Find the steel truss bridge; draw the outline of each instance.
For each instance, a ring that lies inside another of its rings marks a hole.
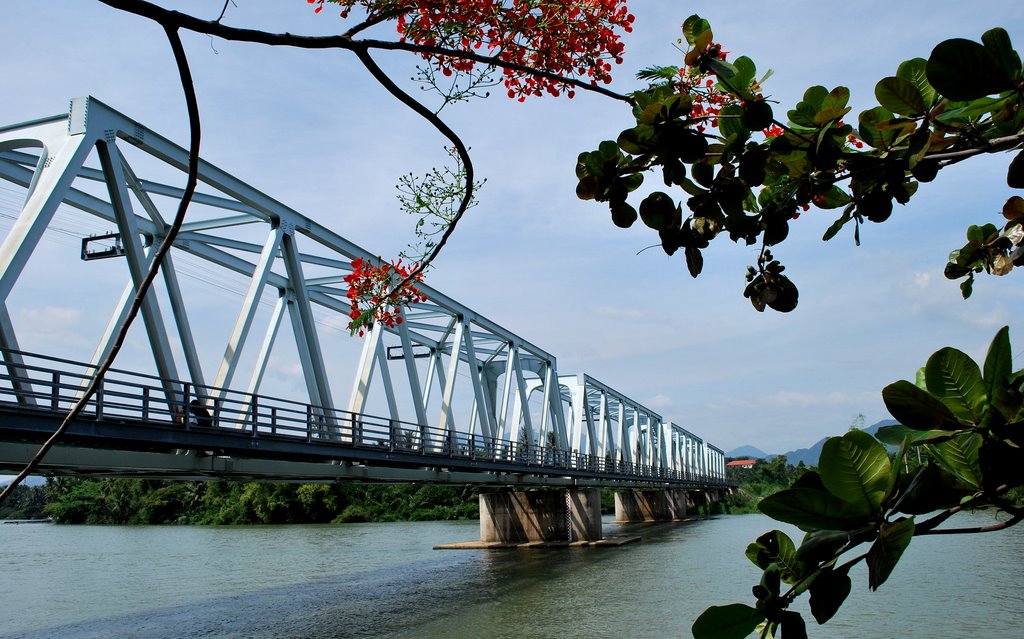
[[[356,257],[378,264],[379,259],[319,223],[291,209],[209,163],[200,162],[199,188],[186,221],[161,269],[162,281],[147,297],[131,336],[148,372],[112,369],[85,412],[41,466],[42,473],[179,478],[229,478],[293,481],[415,481],[502,485],[717,488],[725,485],[723,452],[620,392],[586,375],[559,376],[555,356],[428,286],[421,287],[428,299],[401,310],[402,322],[392,329],[375,323],[360,343],[337,329],[349,310],[344,279]],[[18,471],[56,426],[112,348],[114,333],[170,224],[163,212],[176,210],[187,165],[188,151],[91,97],[72,99],[69,113],[0,128],[0,183],[19,200],[0,250],[0,471]],[[39,314],[10,312],[40,298],[62,300],[73,290],[86,290],[86,317],[110,312],[104,329],[75,337],[93,344],[91,356],[72,359],[38,334]],[[196,305],[186,304],[189,265],[202,264],[201,280],[233,279],[241,301],[218,294],[219,323],[195,314]],[[43,241],[73,218],[109,232],[83,237],[80,253],[62,262]],[[347,381],[351,386],[343,403],[336,389]],[[279,371],[289,365],[298,373],[289,377]],[[88,271],[100,257],[104,270]]]

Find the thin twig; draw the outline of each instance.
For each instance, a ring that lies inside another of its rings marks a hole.
[[[158,273],[164,257],[168,253],[181,226],[198,181],[199,153],[201,133],[198,103],[190,70],[177,27],[173,25],[163,25],[177,64],[185,98],[190,126],[190,142],[187,181],[174,219],[156,252],[145,277],[139,284],[130,309],[120,325],[110,352],[99,365],[89,385],[69,411],[56,431],[45,441],[32,459],[0,495],[1,504],[23,480],[38,468],[46,455],[82,412],[99,387],[105,374],[111,367],[125,340],[127,333]]]
[[[1024,519],[1024,514],[1018,513],[1009,519],[999,523],[986,526],[968,528],[946,529],[930,529],[922,531],[919,533],[915,530],[914,536],[925,535],[944,535],[967,534],[991,532],[1005,529],[1015,525]]]
[[[375,62],[366,48],[356,48],[355,54],[375,79],[396,98],[425,119],[448,139],[452,143],[462,162],[465,172],[465,189],[457,211],[432,250],[403,280],[393,287],[393,291],[400,289],[415,278],[419,274],[434,260],[446,243],[464,214],[468,209],[472,201],[474,186],[474,168],[467,148],[459,136],[435,114],[396,85],[391,79]]]

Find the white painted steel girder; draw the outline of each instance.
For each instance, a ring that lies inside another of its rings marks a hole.
[[[314,308],[345,318],[349,309],[344,278],[356,258],[378,265],[379,259],[316,221],[293,210],[203,160],[193,204],[215,213],[205,219],[187,219],[161,270],[171,314],[150,294],[141,310],[145,333],[169,403],[180,400],[187,381],[196,397],[213,405],[229,390],[259,393],[285,316],[289,320],[308,399],[321,420],[339,408],[364,414],[370,394],[383,398],[390,421],[419,424],[420,445],[429,450],[467,437],[569,449],[613,462],[677,471],[695,479],[707,474],[724,480],[724,457],[720,451],[636,401],[585,374],[559,377],[554,356],[429,286],[419,286],[428,298],[401,310],[402,323],[393,328],[374,323],[364,338],[347,401],[339,401],[333,394]],[[117,227],[125,250],[125,287],[104,333],[99,337],[91,364],[96,365],[111,349],[113,336],[158,245],[166,235],[170,211],[182,196],[184,189],[138,173],[128,152],[144,154],[184,182],[188,151],[89,96],[71,100],[70,113],[0,128],[0,177],[26,189],[26,200],[10,232],[0,245],[0,342],[11,377],[20,379],[17,335],[6,305],[30,256],[62,203]],[[188,317],[174,261],[185,253],[205,261],[209,266],[246,277],[246,290],[213,375],[204,370],[195,343],[207,326]],[[258,307],[264,294],[278,293],[269,322],[259,330]],[[179,373],[175,361],[184,362],[188,373]],[[470,409],[456,412],[457,398]],[[18,394],[30,406],[31,392]],[[97,156],[99,169],[85,163]],[[256,357],[243,358],[248,348]]]
[[[344,279],[356,257],[377,264],[378,257],[203,160],[194,202],[218,213],[210,219],[187,220],[162,271],[172,312],[168,315],[151,294],[141,312],[151,350],[169,401],[180,398],[181,389],[169,381],[185,379],[200,389],[210,380],[209,401],[236,385],[248,346],[258,352],[242,391],[259,392],[283,318],[288,316],[310,403],[328,414],[336,406],[363,413],[370,392],[383,394],[391,419],[441,427],[454,438],[461,434],[515,440],[523,429],[530,441],[554,431],[562,448],[568,444],[558,392],[548,392],[558,375],[553,355],[427,285],[419,286],[429,300],[402,310],[403,323],[394,329],[377,324],[367,333],[347,403],[334,399],[312,309],[317,306],[343,318],[349,312]],[[184,189],[138,174],[120,147],[139,149],[185,178],[188,151],[91,97],[72,99],[69,113],[0,129],[0,177],[25,187],[27,199],[10,233],[0,245],[0,349],[18,350],[17,334],[6,310],[6,301],[37,244],[62,202],[117,227],[124,244],[127,285],[92,356],[95,365],[110,351],[115,327],[124,315],[154,249],[165,236],[170,215],[164,215],[154,198],[179,200]],[[204,327],[188,317],[174,266],[175,256],[185,253],[247,278],[248,286],[215,373],[202,369],[194,335]],[[265,291],[277,289],[278,301],[269,324],[256,332],[257,308]],[[472,409],[456,415],[454,404],[458,395],[470,396]],[[528,387],[543,390],[543,405],[530,409]],[[403,362],[388,364],[387,344],[399,345]],[[175,355],[187,364],[187,375],[178,374]],[[98,157],[100,168],[85,166],[90,157]],[[426,352],[426,365],[417,365],[417,353]],[[399,399],[399,385],[409,396]],[[431,414],[431,399],[440,408]],[[252,242],[254,231],[264,240]],[[322,276],[325,267],[335,275]],[[18,362],[16,354],[4,360]]]

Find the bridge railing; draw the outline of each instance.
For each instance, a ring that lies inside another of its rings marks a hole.
[[[329,444],[381,452],[411,454],[424,457],[424,465],[440,465],[439,460],[454,459],[548,472],[552,470],[578,471],[611,476],[709,483],[709,477],[700,477],[667,467],[629,463],[609,457],[584,454],[577,451],[504,440],[342,410],[328,410],[312,404],[218,388],[197,386],[185,381],[167,381],[154,376],[114,368],[108,372],[84,411],[82,418],[167,425],[189,431],[245,433],[249,437],[291,441],[302,440],[310,445]],[[96,370],[88,364],[23,352],[0,350],[0,404],[53,415],[67,412],[82,395]]]

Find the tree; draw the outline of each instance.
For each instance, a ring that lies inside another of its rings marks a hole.
[[[682,25],[687,48],[683,65],[649,67],[640,77],[651,82],[647,89],[632,93],[636,125],[579,157],[577,196],[607,203],[614,224],[627,228],[639,219],[658,234],[660,245],[669,256],[682,248],[690,274],[696,278],[703,269],[703,252],[719,236],[761,248],[756,264],[747,268],[745,295],[757,310],[788,312],[797,307],[798,290],[771,251],[787,239],[791,222],[811,207],[842,211],[822,239],[830,240],[852,221],[854,241],[859,244],[861,224],[886,222],[895,203],[906,204],[922,184],[933,181],[941,169],[981,154],[1017,150],[1007,169],[1007,185],[1024,189],[1024,77],[1021,60],[1004,28],[990,29],[977,42],[955,38],[938,44],[929,57],[907,60],[874,87],[879,105],[858,115],[858,129],[844,121],[850,113],[848,88],[811,86],[783,122],[762,88],[770,72],[759,76],[754,61],[742,55],[729,63],[708,22],[695,14]],[[962,296],[970,297],[975,274],[983,271],[1003,276],[1024,263],[1024,199],[1014,194],[1005,202],[1002,229],[991,223],[969,226],[966,245],[951,254],[944,273],[951,279],[963,279]],[[628,201],[649,171],[659,171],[666,187],[680,189],[680,203],[664,191],[651,192],[635,207]]]
[[[806,636],[804,619],[789,607],[798,596],[809,591],[811,613],[820,625],[832,618],[851,591],[850,568],[865,560],[870,590],[882,586],[915,536],[990,532],[1007,528],[1024,520],[1024,510],[1007,499],[1008,492],[1024,484],[1024,451],[1024,370],[1013,371],[1008,328],[1004,327],[994,338],[982,368],[959,350],[947,347],[935,353],[917,375],[917,382],[897,381],[882,390],[887,408],[902,424],[879,429],[879,439],[902,447],[891,461],[882,443],[858,429],[826,441],[816,471],[805,472],[792,487],[762,499],[759,510],[777,520],[795,525],[806,533],[799,547],[779,529],[767,532],[747,547],[746,556],[765,572],[753,590],[757,605],[734,604],[709,608],[693,624],[694,637],[744,638],[757,628],[761,637],[773,637],[780,628],[785,637]],[[946,529],[937,527],[966,508],[994,507],[1009,513],[1009,519],[986,527]],[[911,449],[926,450],[928,462],[911,467],[904,461]]]

